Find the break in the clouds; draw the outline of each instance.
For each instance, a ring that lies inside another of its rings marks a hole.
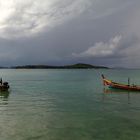
[[[12,65],[35,64],[52,64],[59,65],[82,62],[86,63],[110,66],[139,67],[140,67],[140,62],[138,61],[140,58],[139,54],[140,50],[140,31],[139,27],[140,23],[139,17],[140,11],[140,1],[138,0],[94,0],[0,0],[1,17],[0,20],[0,65]]]

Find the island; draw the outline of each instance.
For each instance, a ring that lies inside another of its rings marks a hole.
[[[103,66],[99,66],[88,64],[81,63],[77,63],[77,64],[70,65],[58,66],[44,65],[31,65],[17,66],[12,67],[10,68],[17,69],[108,69],[108,67]]]

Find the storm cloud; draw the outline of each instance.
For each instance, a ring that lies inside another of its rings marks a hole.
[[[93,46],[89,48],[85,51],[80,53],[81,54],[77,54],[73,53],[74,56],[79,57],[93,57],[91,56],[96,57],[104,57],[112,55],[114,55],[116,52],[117,51],[120,49],[120,45],[119,44],[122,37],[121,36],[117,36],[115,37],[110,39],[109,42],[105,43],[103,42],[99,42],[97,43]]]
[[[140,58],[139,54],[140,50],[140,33],[139,29],[140,21],[139,17],[140,9],[140,2],[137,0],[103,0],[55,0],[35,0],[37,1],[29,0],[23,0],[25,1],[17,0],[0,0],[1,17],[0,20],[0,65],[4,66],[32,64],[47,64],[60,65],[76,63],[80,62],[114,67],[118,66],[119,67],[140,67],[140,62],[138,61]]]
[[[0,2],[0,5],[2,17],[0,20],[0,32],[2,37],[7,38],[11,38],[15,37],[17,38],[25,36],[29,36],[40,32],[44,29],[48,31],[49,29],[62,23],[78,15],[88,8],[90,5],[90,1],[84,2],[84,0],[75,0],[77,1],[71,0],[61,0],[63,1],[57,0],[53,0],[49,1],[43,0],[35,0],[37,1],[31,0],[23,0],[25,1],[17,0],[6,0]]]

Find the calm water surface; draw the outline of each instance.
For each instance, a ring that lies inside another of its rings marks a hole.
[[[3,80],[9,81],[11,87],[9,93],[0,93],[0,140],[133,140],[140,140],[140,93],[136,92],[131,93],[119,91],[107,91],[102,85],[101,77],[100,76],[102,73],[109,78],[119,82],[127,83],[127,78],[130,77],[131,83],[140,84],[140,70],[19,70],[9,69],[5,70],[3,68],[0,72],[0,77],[3,77]]]

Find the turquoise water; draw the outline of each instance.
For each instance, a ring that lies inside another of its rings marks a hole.
[[[131,83],[140,84],[140,70],[19,70],[9,69],[5,70],[3,68],[0,72],[0,77],[3,77],[3,80],[9,81],[11,87],[9,93],[0,93],[0,139],[3,140],[133,140],[140,140],[140,93],[136,92],[111,91],[109,91],[102,86],[101,75],[102,73],[109,78],[119,82],[127,83],[127,78],[130,77]]]

